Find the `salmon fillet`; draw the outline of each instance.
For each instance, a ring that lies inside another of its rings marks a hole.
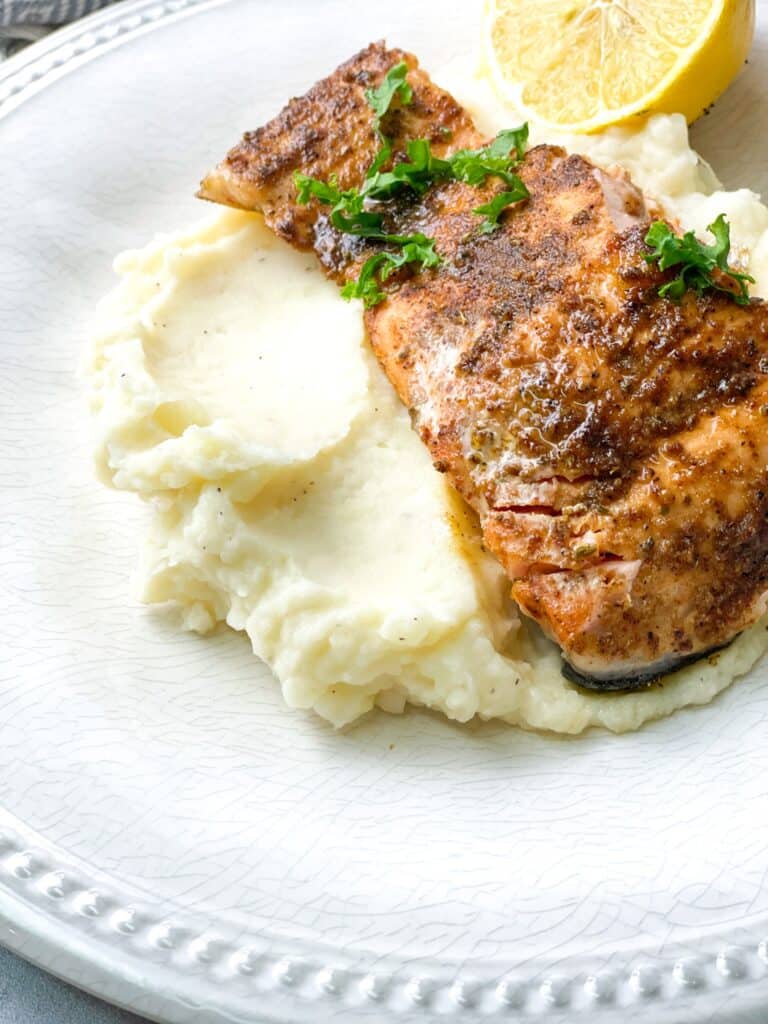
[[[435,185],[421,197],[408,193],[386,204],[388,230],[432,236],[444,261],[439,268],[392,276],[386,301],[364,313],[369,341],[439,469],[477,512],[486,546],[509,574],[514,600],[561,646],[569,678],[599,689],[631,688],[727,643],[765,611],[768,581],[768,308],[758,299],[739,307],[723,292],[687,293],[679,304],[659,296],[658,287],[670,278],[644,260],[650,218],[644,197],[625,176],[603,172],[585,158],[548,145],[528,152],[518,170],[531,198],[504,213],[499,231],[482,235],[473,209],[502,190],[493,178],[480,188],[453,181]],[[362,51],[257,131],[248,133],[201,185],[201,197],[260,212],[274,232],[299,249],[314,250],[327,274],[340,283],[356,277],[364,260],[381,249],[381,243],[339,233],[329,223],[327,206],[297,204],[293,171],[325,179],[335,174],[342,188],[359,187],[379,145],[365,91],[405,59],[414,102],[389,112],[383,126],[401,160],[408,138],[429,138],[438,157],[485,143],[464,110],[422,72],[413,56],[377,43]]]

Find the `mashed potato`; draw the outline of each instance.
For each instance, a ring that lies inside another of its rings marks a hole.
[[[146,498],[151,516],[140,577],[142,597],[151,604],[172,602],[181,608],[186,627],[205,633],[221,621],[248,633],[255,653],[272,667],[289,706],[313,709],[338,727],[376,706],[400,712],[407,702],[429,705],[462,722],[478,715],[528,727],[574,733],[596,724],[622,732],[688,704],[705,703],[753,664],[768,644],[765,624],[757,625],[721,654],[681,671],[643,693],[604,696],[579,692],[561,677],[559,653],[511,605],[503,572],[481,547],[477,524],[432,465],[392,389],[364,343],[359,307],[344,303],[311,258],[290,249],[267,232],[258,216],[222,210],[194,227],[117,258],[121,284],[101,303],[88,365],[100,472],[106,482]],[[690,150],[683,118],[656,116],[641,130],[614,129],[599,136],[564,141],[607,167],[619,162],[686,227],[703,228],[720,210],[728,213],[739,249],[762,290],[768,293],[768,212],[751,192],[719,192],[713,174]],[[499,113],[482,86],[449,82],[490,132],[499,127]]]

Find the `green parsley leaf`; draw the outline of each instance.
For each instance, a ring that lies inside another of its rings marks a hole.
[[[327,182],[306,176],[297,171],[293,176],[297,191],[297,202],[305,206],[313,197],[322,204],[331,206],[330,222],[338,231],[368,237],[384,237],[382,226],[382,215],[364,210],[364,196],[355,189],[339,190],[334,176]]]
[[[341,292],[342,297],[348,301],[355,298],[362,299],[366,308],[371,308],[385,299],[387,294],[379,288],[395,271],[408,264],[418,264],[421,268],[438,266],[442,260],[434,248],[435,240],[418,233],[411,236],[388,236],[386,240],[401,245],[400,251],[394,252],[386,251],[374,254],[365,262],[357,279],[346,283]]]
[[[526,123],[521,128],[502,131],[488,147],[477,150],[461,150],[446,159],[437,158],[432,152],[430,142],[426,139],[410,140],[407,145],[408,161],[402,161],[387,172],[381,172],[375,161],[361,190],[368,199],[383,201],[391,198],[404,188],[409,188],[422,196],[433,184],[447,180],[460,180],[472,185],[482,185],[488,176],[499,176],[512,191],[524,188],[518,176],[512,172],[524,152],[528,134],[528,127]]]
[[[381,143],[381,147],[366,174],[366,178],[370,178],[376,174],[392,156],[392,147],[390,142],[383,133],[381,129],[381,122],[397,94],[402,105],[409,105],[412,101],[412,89],[405,79],[408,70],[407,64],[403,61],[391,68],[378,88],[365,90],[366,99],[374,112],[374,129]]]
[[[434,157],[428,139],[409,140],[407,145],[408,161],[403,161],[393,167],[391,171],[382,172],[377,169],[372,175],[370,172],[363,185],[362,192],[366,198],[377,201],[384,201],[391,198],[406,187],[421,195],[425,193],[431,185],[450,176],[452,167],[448,161]]]
[[[332,208],[330,218],[331,225],[341,232],[371,238],[377,238],[384,237],[382,225],[383,219],[381,214],[363,209],[364,196],[357,193],[346,195]]]
[[[515,159],[518,163],[525,154],[529,135],[529,127],[527,122],[517,128],[502,130],[487,148],[490,155],[496,157],[508,157],[513,149],[516,155]]]
[[[368,103],[374,112],[375,116],[374,126],[377,133],[381,136],[380,123],[397,95],[402,105],[409,105],[412,101],[413,92],[405,77],[408,71],[408,67],[405,60],[391,67],[380,85],[374,89],[365,89],[365,96]]]
[[[341,291],[342,298],[348,301],[355,299],[361,299],[367,309],[386,299],[386,294],[380,289],[376,274],[384,260],[386,253],[379,253],[369,258],[364,264],[357,279],[348,281],[343,287]]]
[[[340,201],[342,193],[337,187],[335,175],[327,182],[312,178],[296,170],[293,175],[293,180],[297,190],[297,202],[302,205],[306,205],[313,197],[323,204],[332,205]]]
[[[475,150],[459,150],[449,158],[453,177],[473,186],[482,185],[489,176],[499,177],[511,189],[515,188],[520,179],[512,173],[512,168],[519,163],[525,152],[528,136],[528,127],[527,123],[516,129],[503,130],[488,146]],[[514,150],[515,156],[511,155]]]
[[[481,233],[491,233],[500,227],[499,218],[504,209],[521,200],[529,197],[529,191],[521,180],[517,177],[517,187],[500,193],[487,203],[475,208],[472,212],[485,218],[480,227]]]
[[[396,255],[382,275],[382,280],[386,280],[394,270],[406,264],[413,263],[420,263],[420,269],[437,267],[442,261],[435,249],[435,240],[420,233],[409,236],[390,236],[390,239],[397,239],[398,244],[402,246],[400,253]]]
[[[682,237],[675,234],[664,221],[655,221],[650,227],[645,237],[645,241],[652,251],[644,257],[648,263],[656,262],[661,271],[676,267],[681,268],[677,276],[659,288],[659,295],[677,301],[681,300],[686,290],[693,290],[700,296],[707,288],[723,291],[731,295],[737,304],[746,305],[750,302],[746,283],[755,281],[751,276],[731,269],[728,263],[730,251],[730,228],[723,213],[707,229],[715,239],[714,245],[707,245],[698,240],[692,231],[687,232]],[[712,274],[716,269],[724,272],[737,286],[737,291],[718,281]]]
[[[379,131],[378,133],[382,144],[378,152],[371,165],[366,173],[366,180],[375,176],[380,170],[390,159],[392,155],[392,147],[390,142]]]

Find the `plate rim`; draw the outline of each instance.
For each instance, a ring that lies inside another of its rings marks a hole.
[[[183,928],[163,914],[139,914],[141,933],[150,940],[142,946],[135,943],[134,906],[124,906],[84,872],[74,858],[52,856],[43,839],[0,808],[0,936],[5,946],[63,980],[122,1007],[169,1024],[187,1024],[193,1011],[197,1021],[215,1023],[317,1021],[317,1012],[333,1013],[335,1019],[391,1021],[421,1024],[450,1016],[469,1022],[480,1011],[484,1019],[528,1020],[547,1012],[569,1013],[569,1018],[610,1022],[652,1017],[659,1024],[686,1011],[697,1014],[720,1007],[726,989],[742,1004],[728,1007],[728,1024],[735,1024],[768,1004],[768,922],[759,922],[752,942],[726,943],[726,937],[706,955],[681,956],[678,951],[664,961],[599,971],[524,975],[513,969],[484,980],[460,969],[435,977],[413,971],[351,968],[340,964],[341,956],[312,960],[300,949],[277,951],[277,939],[263,934],[269,952],[257,954],[247,943],[221,950],[202,927]],[[228,4],[232,0],[124,0],[58,30],[0,64],[0,121],[65,74],[146,32],[192,14]],[[224,963],[250,991],[245,1014],[233,1004],[213,1006],[198,988]]]
[[[4,118],[24,102],[67,73],[156,26],[201,10],[225,4],[229,0],[122,0],[121,4],[100,9],[70,24],[59,28],[0,63],[0,119]]]

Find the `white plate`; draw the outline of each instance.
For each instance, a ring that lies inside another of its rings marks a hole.
[[[465,50],[476,37],[476,4],[389,2],[142,2],[119,5],[29,50],[0,71],[0,486],[0,940],[73,982],[151,1016],[173,1022],[409,1022],[547,1019],[598,1022],[764,1021],[768,1008],[768,823],[765,665],[705,709],[684,711],[628,737],[593,734],[571,741],[524,734],[500,725],[460,727],[427,713],[373,717],[345,736],[281,705],[276,687],[240,637],[224,632],[206,640],[190,636],[128,602],[128,578],[136,553],[140,512],[136,498],[105,493],[92,479],[85,419],[75,373],[85,322],[94,302],[110,285],[113,253],[198,216],[195,182],[234,139],[370,38],[384,36],[419,53],[428,69]],[[745,75],[694,133],[696,142],[729,184],[768,185],[768,5],[763,4],[760,42]]]

